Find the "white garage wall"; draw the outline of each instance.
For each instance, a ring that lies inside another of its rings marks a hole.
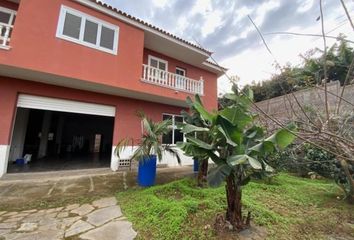
[[[162,161],[161,160],[160,164],[166,164],[170,167],[174,167],[179,166],[177,159],[170,153],[166,152],[163,154]],[[181,165],[184,166],[189,165],[193,165],[193,160],[192,158],[185,155],[184,155],[182,150],[176,147],[173,149],[177,150],[178,153],[181,159]]]
[[[179,165],[176,158],[171,155],[170,153],[164,152],[163,156],[161,161],[158,161],[158,165],[166,165],[169,167],[174,167],[179,166]],[[190,157],[184,155],[182,150],[181,150],[176,147],[176,148],[179,153],[181,160],[181,166],[192,165],[194,160]],[[120,158],[123,159],[127,159],[131,158],[132,155],[137,146],[131,147],[132,146],[125,148],[120,154]],[[115,146],[113,146],[112,149],[112,153],[111,168],[114,172],[118,170],[118,164],[119,160],[117,156],[115,154]]]
[[[23,153],[24,145],[26,134],[29,115],[29,109],[18,108],[17,110],[14,128],[13,132],[9,157],[9,162],[12,162],[19,158],[23,158]]]
[[[8,159],[10,148],[10,146],[8,145],[0,145],[0,177],[2,177],[6,172],[7,171]]]

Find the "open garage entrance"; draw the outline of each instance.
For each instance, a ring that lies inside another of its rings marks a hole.
[[[109,106],[65,100],[25,95],[20,95],[19,97],[16,117],[13,132],[8,164],[8,173],[21,172],[34,172],[45,171],[68,170],[108,167],[110,166],[112,152],[115,108]]]

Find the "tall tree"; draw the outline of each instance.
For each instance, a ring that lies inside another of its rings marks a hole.
[[[293,141],[295,137],[288,129],[281,129],[277,131],[271,136],[266,139],[263,128],[257,125],[255,121],[257,116],[249,110],[253,97],[252,91],[248,91],[244,94],[235,93],[224,96],[230,100],[230,104],[225,108],[216,112],[208,112],[204,107],[198,95],[195,96],[195,100],[188,100],[195,110],[200,116],[203,123],[203,128],[196,124],[184,123],[181,130],[187,135],[188,141],[177,145],[189,156],[199,156],[204,155],[209,157],[217,166],[209,171],[208,181],[211,186],[218,186],[225,181],[227,203],[226,220],[230,222],[235,231],[239,231],[247,227],[250,221],[250,213],[245,218],[242,213],[242,186],[248,183],[253,176],[257,176],[272,173],[273,169],[263,160],[265,155],[270,153],[278,149],[283,149]],[[194,136],[201,133],[205,134],[208,142]]]
[[[321,84],[322,79],[324,79],[323,62],[323,51],[319,49],[312,49],[305,54],[300,56],[303,58],[303,64],[297,67],[293,67],[289,65],[283,67],[281,73],[273,75],[270,79],[260,83],[256,83],[246,86],[246,88],[251,88],[254,92],[254,97],[256,102],[261,101],[283,95],[295,91],[312,87],[317,84]],[[339,42],[331,46],[327,51],[326,61],[327,73],[327,81],[333,81],[338,80],[343,86],[352,60],[354,55],[354,50],[345,39],[345,36],[338,36]],[[351,80],[354,76],[354,72],[350,72]]]

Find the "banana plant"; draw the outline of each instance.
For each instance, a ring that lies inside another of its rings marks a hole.
[[[209,143],[209,139],[208,136],[207,131],[198,131],[201,129],[207,130],[209,126],[205,124],[205,121],[201,117],[200,113],[195,109],[193,101],[192,102],[190,98],[186,100],[189,106],[189,110],[188,112],[184,110],[180,113],[183,117],[184,123],[188,123],[186,124],[193,129],[185,129],[189,127],[185,127],[184,126],[184,131],[186,134],[186,136],[193,136],[205,142]],[[208,164],[209,160],[209,156],[204,153],[199,154],[194,152],[193,156],[194,160],[198,161],[198,170],[197,185],[200,187],[206,187],[207,185]],[[183,124],[177,126],[180,128]]]
[[[186,134],[187,141],[177,145],[183,150],[186,155],[199,158],[204,157],[210,158],[217,166],[210,170],[208,176],[208,182],[210,186],[215,187],[219,186],[226,181],[226,191],[227,203],[226,220],[230,222],[234,230],[239,231],[249,226],[250,218],[250,212],[245,218],[242,214],[242,187],[250,181],[252,177],[267,174],[271,174],[275,171],[263,160],[266,155],[277,150],[282,150],[295,140],[295,136],[293,133],[296,129],[295,125],[290,125],[286,128],[280,129],[270,136],[266,138],[264,129],[256,124],[257,115],[250,111],[250,106],[253,100],[253,94],[251,90],[247,90],[244,94],[240,94],[236,92],[225,96],[230,101],[229,105],[220,111],[212,112],[207,111],[203,105],[200,98],[197,94],[193,102],[189,97],[188,102],[200,117],[201,124],[196,124],[193,122],[185,122],[181,127],[182,132]],[[198,134],[203,134],[204,138],[197,138]]]

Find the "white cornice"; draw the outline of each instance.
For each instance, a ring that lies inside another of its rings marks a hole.
[[[217,66],[208,62],[203,62],[203,64],[202,65],[210,69],[212,69],[217,72],[218,76],[221,76],[225,74],[225,72],[229,69],[226,69],[220,66]]]

